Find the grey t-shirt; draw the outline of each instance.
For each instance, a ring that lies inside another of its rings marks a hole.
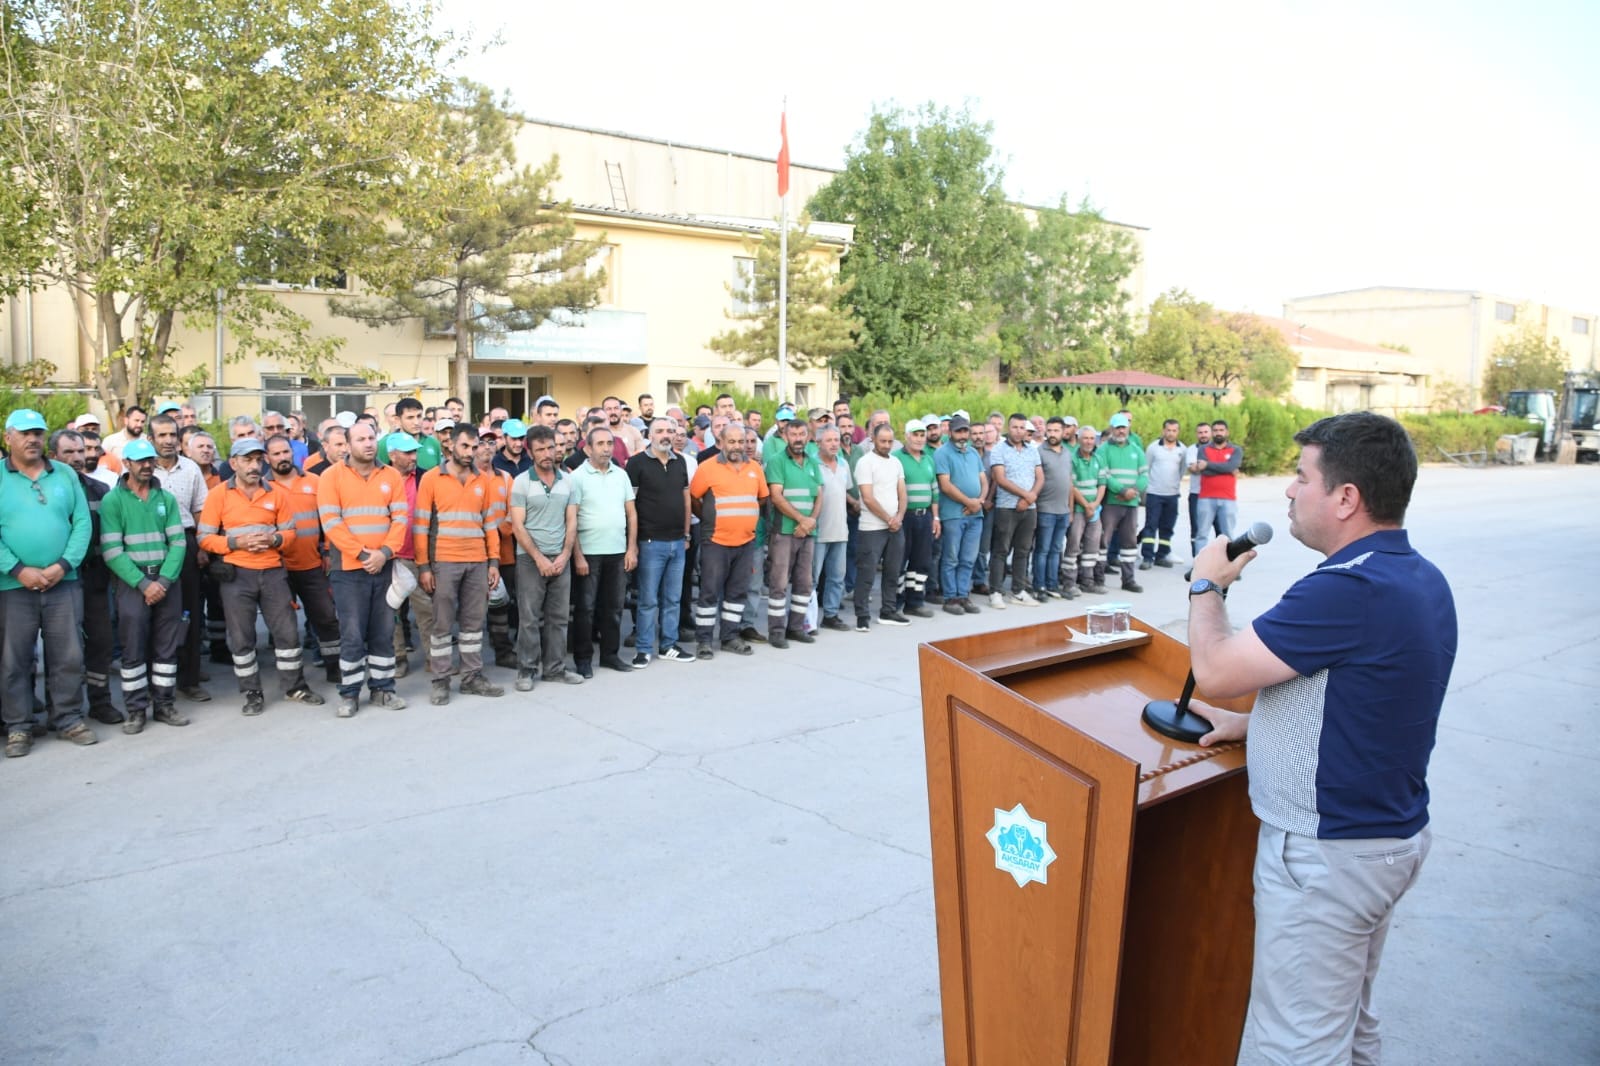
[[[1058,454],[1045,444],[1036,448],[1042,466],[1043,482],[1036,503],[1037,508],[1041,513],[1056,514],[1066,514],[1070,506],[1070,489],[1072,481],[1072,448],[1064,445]]]
[[[521,473],[513,481],[510,500],[510,507],[525,508],[524,525],[538,550],[550,558],[560,553],[564,547],[567,505],[570,501],[570,475],[557,467],[557,482],[548,488],[533,469]],[[517,555],[526,556],[519,542],[517,549]]]
[[[815,537],[820,544],[848,541],[848,517],[846,499],[847,492],[854,484],[850,467],[844,455],[837,456],[833,469],[818,459],[818,465],[822,472],[823,482],[821,493],[822,509]]]

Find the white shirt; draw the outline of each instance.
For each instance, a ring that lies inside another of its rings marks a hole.
[[[196,518],[202,509],[209,491],[203,473],[194,461],[180,454],[174,467],[170,470],[163,467],[158,459],[155,474],[163,489],[171,493],[177,499],[182,523],[186,530],[194,530],[196,523]]]
[[[880,508],[892,515],[898,508],[898,485],[905,481],[904,467],[895,456],[881,457],[874,451],[869,451],[858,460],[854,472],[857,484],[863,487],[871,486],[874,500]],[[868,508],[864,499],[858,527],[862,531],[886,530],[888,525]]]

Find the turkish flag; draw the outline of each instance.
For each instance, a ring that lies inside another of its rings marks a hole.
[[[789,178],[790,156],[786,122],[786,112],[783,112],[780,121],[781,145],[777,160],[777,187],[780,198],[785,197],[789,189]]]

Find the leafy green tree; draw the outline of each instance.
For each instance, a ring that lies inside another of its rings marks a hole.
[[[1235,313],[1225,317],[1224,324],[1240,338],[1242,367],[1239,381],[1249,391],[1260,396],[1275,398],[1282,397],[1290,388],[1299,358],[1278,329],[1254,315]]]
[[[843,171],[814,196],[807,210],[811,216],[855,225],[854,243],[840,265],[842,276],[853,285],[849,298],[860,320],[855,351],[841,353],[833,365],[848,392],[887,391],[898,393],[965,381],[972,370],[997,354],[995,291],[998,278],[1009,268],[1023,245],[1025,222],[1008,203],[1002,185],[1003,172],[994,159],[990,124],[929,104],[913,114],[900,109],[875,112],[851,150]]]
[[[859,324],[848,303],[852,280],[839,281],[833,268],[814,253],[819,239],[809,232],[811,219],[803,214],[797,226],[791,228],[787,240],[788,263],[786,340],[788,365],[802,371],[826,364],[855,348],[853,333]],[[708,347],[749,367],[778,357],[780,233],[776,228],[765,232],[759,242],[745,242],[754,259],[753,273],[728,289],[743,309],[729,312],[728,317],[741,325],[711,338]]]
[[[570,202],[551,203],[551,189],[559,174],[559,160],[553,156],[539,167],[515,166],[515,121],[487,87],[463,80],[452,84],[437,105],[434,134],[443,148],[444,167],[430,177],[428,195],[442,215],[391,231],[380,276],[372,279],[375,296],[357,300],[333,299],[332,311],[377,327],[420,318],[434,331],[454,333],[452,389],[457,395],[468,395],[467,372],[475,338],[536,329],[560,309],[578,313],[596,306],[606,281],[598,258],[606,238],[576,241]]]
[[[1213,306],[1176,288],[1160,295],[1152,305],[1146,331],[1135,339],[1125,365],[1133,368],[1224,388],[1240,387],[1260,395],[1278,397],[1286,393],[1299,360],[1278,331],[1252,314],[1220,314]]]
[[[1503,337],[1496,342],[1482,380],[1483,397],[1502,404],[1507,393],[1519,389],[1560,389],[1569,366],[1567,354],[1558,342],[1546,336],[1531,323],[1527,323],[1510,336]]]
[[[1137,244],[1129,234],[1110,225],[1085,200],[1074,212],[1063,197],[1057,206],[1038,209],[1035,223],[1027,232],[1023,252],[999,278],[996,293],[999,308],[1000,382],[1006,382],[1105,369],[1112,365],[1113,352],[1122,350],[1133,337],[1128,307],[1130,297],[1123,285],[1139,262]]]
[[[311,335],[310,325],[257,281],[306,285],[362,271],[365,255],[391,219],[409,219],[425,209],[411,175],[427,169],[430,111],[418,101],[430,90],[446,46],[429,29],[432,10],[392,0],[355,5],[286,0],[215,0],[199,5],[165,0],[133,5],[105,0],[4,0],[0,21],[7,76],[0,85],[0,158],[9,171],[0,212],[0,289],[63,287],[73,295],[80,336],[95,348],[95,386],[112,413],[160,393],[191,392],[204,382],[204,369],[179,378],[172,367],[177,316],[220,317],[235,345],[235,355],[277,359],[316,375],[336,355],[338,340]]]

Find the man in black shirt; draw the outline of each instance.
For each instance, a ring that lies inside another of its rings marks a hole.
[[[688,662],[694,657],[677,646],[686,544],[690,529],[690,516],[687,462],[673,450],[674,425],[669,418],[652,422],[647,450],[629,459],[626,468],[635,492],[639,547],[638,606],[635,627],[636,653],[632,663],[635,669],[647,666],[658,650],[663,659]]]

